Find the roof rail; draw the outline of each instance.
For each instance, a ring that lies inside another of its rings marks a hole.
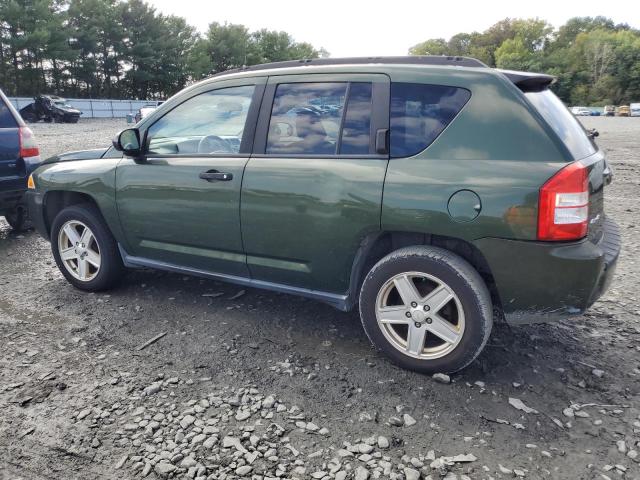
[[[378,63],[387,64],[433,65],[438,66],[488,67],[482,61],[473,58],[457,56],[434,56],[436,55],[415,56],[386,56],[331,58],[321,58],[305,59],[286,61],[267,63],[244,67],[236,68],[216,73],[211,76],[248,71],[257,71],[269,69],[286,68],[304,66],[317,66]]]

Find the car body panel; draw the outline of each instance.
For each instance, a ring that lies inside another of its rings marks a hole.
[[[239,217],[240,191],[243,171],[249,156],[232,158],[150,158],[141,163],[125,157],[118,166],[116,176],[118,213],[125,236],[127,253],[159,261],[235,275],[248,275],[245,258],[242,248]],[[199,173],[214,169],[234,175],[231,181],[210,183],[199,178]]]
[[[491,271],[501,301],[503,313],[507,322],[517,324],[557,320],[582,313],[607,289],[613,278],[620,249],[620,236],[618,228],[612,221],[606,220],[602,235],[596,244],[589,239],[570,243],[536,242],[491,238],[482,238],[473,242],[491,267]]]
[[[46,206],[48,196],[58,193],[69,192],[81,194],[88,196],[95,202],[112,233],[120,241],[126,241],[122,230],[116,206],[115,195],[115,180],[116,166],[120,159],[108,158],[94,158],[74,161],[47,164],[40,167],[34,175],[36,187],[41,196],[40,203],[42,207]],[[41,216],[45,213],[36,209],[35,211],[29,210],[36,216]],[[35,220],[37,225],[38,222],[47,224],[43,221]]]
[[[349,159],[321,158],[307,159],[303,162],[288,158],[253,158],[247,167],[243,184],[241,213],[243,237],[249,267],[254,278],[335,293],[344,293],[348,290],[353,259],[365,235],[380,230],[380,207],[387,159]]]
[[[42,163],[42,165],[46,165],[50,164],[68,162],[72,161],[85,160],[98,159],[102,158],[108,149],[106,148],[98,148],[96,149],[68,152],[52,156],[46,159]],[[118,156],[119,157],[123,156],[120,153]]]

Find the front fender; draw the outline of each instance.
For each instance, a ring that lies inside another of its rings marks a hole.
[[[121,242],[124,237],[122,233],[116,207],[115,196],[115,171],[119,159],[110,159],[92,158],[94,159],[44,164],[33,173],[36,187],[36,193],[41,199],[43,212],[47,212],[48,208],[54,208],[54,201],[60,201],[66,193],[84,195],[94,202],[102,214],[104,219],[117,241]]]

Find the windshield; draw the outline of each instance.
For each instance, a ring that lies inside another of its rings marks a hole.
[[[588,136],[583,126],[565,106],[559,98],[551,90],[546,90],[539,92],[528,92],[524,94],[558,135],[573,156],[577,160],[586,157],[596,152],[596,147]]]

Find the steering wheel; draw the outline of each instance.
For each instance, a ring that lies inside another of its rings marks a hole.
[[[230,147],[227,141],[215,135],[206,135],[199,141],[197,151],[199,153],[230,153]]]

